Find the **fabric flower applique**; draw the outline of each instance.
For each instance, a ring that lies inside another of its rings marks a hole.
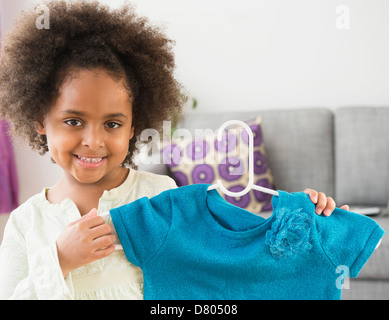
[[[280,208],[276,213],[276,219],[272,224],[271,229],[266,232],[265,240],[265,244],[269,246],[272,256],[277,259],[289,257],[295,254],[301,253],[312,248],[310,241],[312,219],[310,217],[302,208],[295,210],[291,210],[287,208]]]

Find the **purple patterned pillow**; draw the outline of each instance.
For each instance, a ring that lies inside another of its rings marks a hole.
[[[247,187],[249,175],[248,171],[249,147],[248,149],[249,138],[247,132],[239,126],[235,127],[231,126],[224,133],[221,141],[217,141],[217,131],[212,134],[205,134],[201,136],[197,136],[192,139],[173,139],[171,143],[165,143],[162,149],[164,163],[168,165],[172,176],[176,182],[178,186],[203,183],[214,184],[219,179],[221,179],[225,187],[232,192],[239,192]],[[261,126],[262,121],[261,116],[246,122],[253,132],[254,138],[254,184],[274,189],[274,180],[266,162]],[[272,210],[271,201],[272,196],[265,193],[253,190],[239,198],[227,196],[217,189],[223,198],[232,204],[254,213],[258,213],[264,211]]]

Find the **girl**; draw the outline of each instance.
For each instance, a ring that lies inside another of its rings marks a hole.
[[[80,2],[52,1],[45,3],[50,11],[50,29],[36,29],[37,14],[33,11],[25,13],[18,21],[4,44],[0,68],[0,116],[9,119],[14,124],[14,131],[29,139],[30,145],[42,153],[49,151],[53,161],[63,169],[63,176],[55,185],[32,197],[11,214],[0,250],[0,299],[142,299],[143,280],[141,270],[128,262],[122,251],[114,251],[115,238],[109,219],[104,220],[99,214],[142,197],[152,197],[167,189],[177,187],[169,177],[138,171],[131,161],[139,148],[135,143],[141,132],[147,128],[161,129],[162,121],[178,114],[182,104],[179,85],[173,77],[174,63],[170,40],[156,28],[149,25],[146,19],[137,17],[128,5],[114,11],[96,2]],[[307,189],[319,213],[331,214],[335,207],[334,201],[323,194]]]

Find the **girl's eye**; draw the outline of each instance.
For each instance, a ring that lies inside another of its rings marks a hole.
[[[110,129],[115,129],[120,127],[120,124],[119,124],[115,122],[109,122],[106,124],[106,128],[107,127]]]
[[[78,120],[73,119],[65,121],[65,123],[73,127],[80,126],[83,124]]]

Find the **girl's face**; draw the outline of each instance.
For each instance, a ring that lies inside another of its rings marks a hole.
[[[66,174],[79,182],[88,184],[100,182],[109,182],[121,176],[125,170],[120,165],[127,155],[130,141],[134,134],[134,127],[132,123],[132,104],[127,91],[122,80],[117,82],[102,69],[93,70],[79,70],[76,77],[72,77],[70,81],[65,82],[60,90],[59,97],[51,107],[42,123],[36,123],[36,132],[47,136],[48,147],[52,157],[58,165],[62,167]]]

